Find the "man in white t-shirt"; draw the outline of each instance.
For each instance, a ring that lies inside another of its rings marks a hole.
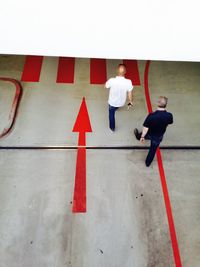
[[[127,97],[128,95],[128,102],[129,100],[128,106],[132,106],[133,105],[132,100],[132,94],[133,86],[131,80],[125,78],[126,70],[126,66],[123,64],[119,64],[118,68],[117,69],[117,75],[115,78],[111,78],[106,82],[105,87],[105,88],[110,89],[108,102],[109,106],[109,126],[112,132],[116,131],[115,130],[115,113],[118,108],[124,106],[126,102]]]

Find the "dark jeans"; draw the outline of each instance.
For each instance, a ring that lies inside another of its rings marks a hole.
[[[149,151],[147,156],[146,159],[145,164],[146,162],[146,166],[150,166],[155,156],[157,148],[158,148],[163,138],[163,136],[159,137],[155,136],[151,136],[147,134],[145,137],[146,140],[150,140],[151,142]],[[142,135],[142,133],[139,134]]]
[[[116,130],[115,129],[115,113],[118,108],[119,107],[114,107],[110,105],[109,106],[109,126],[112,131]]]

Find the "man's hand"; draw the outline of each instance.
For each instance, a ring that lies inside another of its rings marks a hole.
[[[149,129],[150,128],[144,127],[143,126],[142,134],[140,140],[140,142],[144,144],[145,142],[145,137]]]
[[[145,139],[146,138],[142,137],[141,136],[140,141],[143,145],[145,143]]]
[[[129,108],[133,106],[133,102],[129,102],[127,105],[127,110],[131,109]]]

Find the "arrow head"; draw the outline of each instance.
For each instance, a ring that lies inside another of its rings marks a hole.
[[[76,119],[76,121],[73,128],[73,132],[92,132],[91,123],[90,125],[90,120],[88,112],[86,103],[85,98],[83,98],[78,115]]]

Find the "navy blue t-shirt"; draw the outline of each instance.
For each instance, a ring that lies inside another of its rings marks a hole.
[[[173,123],[173,115],[165,110],[163,111],[158,110],[154,112],[149,114],[146,118],[143,124],[143,126],[149,128],[148,132],[147,134],[151,136],[160,137],[162,137],[164,134],[168,125]]]

